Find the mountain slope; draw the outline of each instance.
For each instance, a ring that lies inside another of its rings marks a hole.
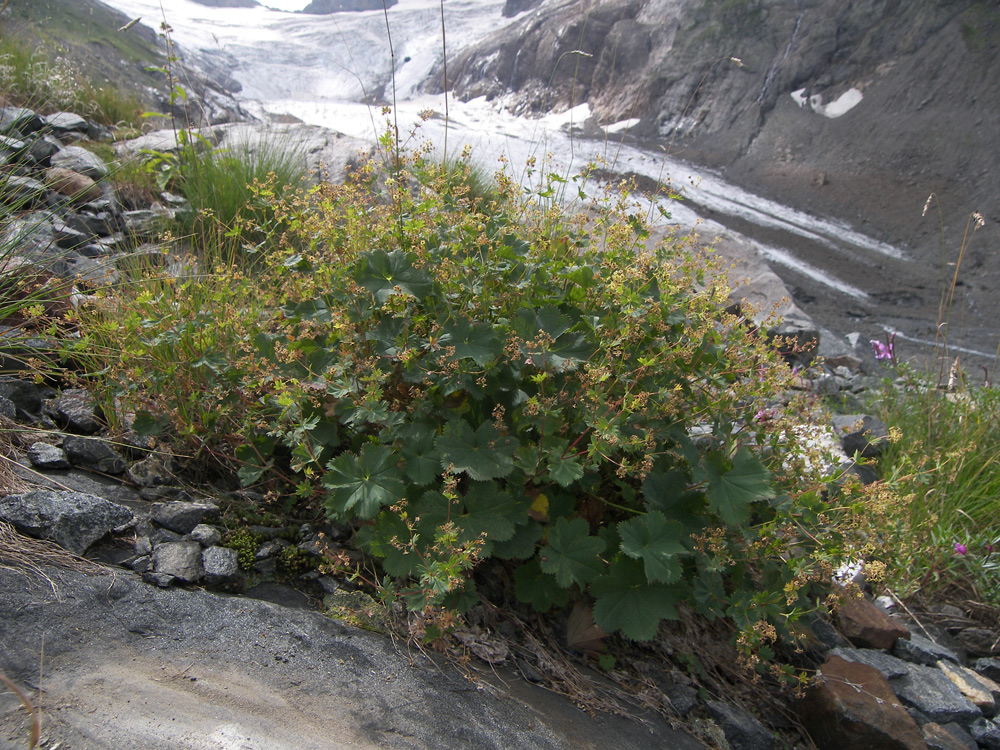
[[[1000,239],[997,229],[1000,164],[995,144],[1000,142],[1000,9],[992,3],[957,0],[913,3],[891,0],[550,0],[449,61],[449,80],[458,96],[500,98],[514,111],[560,110],[586,101],[601,125],[641,117],[629,135],[678,157],[717,168],[731,182],[799,208],[842,219],[908,251],[916,264],[886,264],[883,295],[891,308],[935,311],[943,283],[950,278],[969,214],[980,210],[987,221],[963,261],[965,284],[959,291],[966,326],[982,331],[982,345],[995,349],[995,321],[1000,313],[992,286],[1000,279],[1000,260],[991,249]],[[922,221],[921,210],[931,192],[940,200]]]

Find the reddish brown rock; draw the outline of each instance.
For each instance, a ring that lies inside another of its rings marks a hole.
[[[798,707],[801,720],[819,750],[928,750],[922,733],[911,716],[906,711],[882,674],[872,667],[832,656],[821,666],[822,682],[809,690]]]
[[[50,188],[71,198],[75,201],[82,203],[100,199],[102,194],[100,189],[92,178],[69,169],[60,167],[51,167],[46,172],[46,181]]]
[[[909,639],[910,634],[907,628],[890,617],[869,600],[862,598],[848,598],[837,611],[837,619],[842,634],[856,647],[889,650],[899,638]]]

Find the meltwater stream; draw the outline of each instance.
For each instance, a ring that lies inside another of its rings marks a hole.
[[[843,335],[860,329],[862,343],[886,329],[895,330],[917,346],[933,345],[933,323],[915,318],[901,318],[883,298],[902,279],[919,276],[905,250],[872,238],[842,222],[809,214],[728,184],[718,174],[667,157],[662,149],[633,146],[625,136],[629,122],[605,126],[605,139],[584,139],[581,134],[590,112],[585,104],[566,112],[534,118],[516,117],[502,109],[502,102],[448,99],[447,144],[452,155],[469,143],[476,162],[490,169],[503,154],[515,173],[530,157],[551,159],[551,168],[565,175],[575,174],[596,157],[605,160],[609,171],[671,186],[685,198],[666,207],[672,222],[686,229],[707,218],[749,237],[795,293],[798,301],[819,323]],[[292,115],[307,123],[374,140],[386,127],[379,105],[395,100],[394,115],[403,134],[430,109],[436,116],[422,120],[418,135],[438,145],[444,143],[444,97],[421,94],[419,88],[442,57],[442,6],[439,0],[403,0],[386,11],[309,15],[257,8],[211,8],[186,0],[105,0],[108,4],[156,29],[164,19],[171,26],[173,39],[192,60],[204,66],[222,67],[243,86],[238,98],[248,111],[261,115]],[[502,17],[503,0],[447,0],[443,7],[449,60],[462,48],[517,21]],[[709,241],[718,225],[708,222],[701,234]],[[302,4],[301,0],[271,0],[276,4]],[[992,354],[972,348],[969,352],[990,359]]]

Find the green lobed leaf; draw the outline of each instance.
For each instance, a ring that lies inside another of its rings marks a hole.
[[[382,564],[384,571],[392,576],[399,577],[414,575],[420,560],[419,556],[412,553],[409,547],[411,540],[411,532],[406,523],[398,513],[383,511],[378,516],[373,525],[363,527],[358,536],[359,543],[366,547],[370,553],[383,559]]]
[[[770,482],[770,474],[760,461],[746,448],[740,447],[730,463],[717,452],[710,453],[702,463],[697,477],[707,482],[707,497],[710,506],[726,524],[734,526],[744,524],[749,520],[752,503],[773,497],[774,491]]]
[[[565,455],[567,442],[562,440],[553,448],[546,451],[545,455],[548,465],[548,471],[551,479],[563,487],[568,487],[584,476],[584,469],[576,455]]]
[[[503,341],[492,328],[486,325],[470,323],[467,319],[460,317],[444,328],[444,332],[449,338],[448,344],[455,347],[455,356],[460,359],[465,358],[470,358],[478,365],[482,367],[488,365],[499,357],[503,351]]]
[[[507,541],[513,537],[515,529],[515,520],[523,516],[527,509],[526,502],[517,503],[508,492],[499,489],[494,482],[473,482],[464,496],[464,509],[457,522],[467,539],[474,539],[485,533],[487,542]]]
[[[396,465],[396,455],[390,447],[368,443],[361,448],[359,455],[347,452],[332,460],[328,465],[328,471],[323,480],[324,486],[331,490],[326,501],[327,509],[342,519],[352,515],[364,519],[374,518],[382,506],[392,504],[405,497],[405,487],[402,481],[402,474]]]
[[[433,286],[433,280],[430,274],[413,266],[412,259],[416,257],[399,249],[388,252],[381,250],[374,250],[364,255],[363,260],[355,276],[356,281],[371,293],[378,304],[384,304],[393,294],[401,292],[421,300],[429,294]]]
[[[589,535],[589,526],[585,520],[578,518],[569,521],[565,518],[559,518],[549,531],[548,544],[539,551],[540,566],[543,571],[554,576],[560,585],[568,588],[575,583],[585,585],[599,576],[606,568],[605,562],[598,556],[605,550],[605,543],[602,539]]]
[[[434,481],[440,472],[440,455],[435,446],[435,426],[428,422],[416,422],[405,426],[400,431],[399,450],[405,461],[404,468],[407,477],[415,484],[419,486],[425,486]]]
[[[527,524],[516,528],[513,536],[508,540],[494,544],[493,555],[500,559],[523,560],[530,558],[535,554],[537,542],[543,537],[543,528],[541,524],[532,520]]]
[[[621,550],[629,557],[643,561],[646,577],[649,582],[672,583],[681,577],[681,568],[678,556],[688,551],[680,541],[684,535],[684,528],[680,523],[668,521],[662,513],[650,512],[618,524],[618,530],[621,536]]]
[[[591,585],[591,592],[595,598],[593,613],[595,623],[606,633],[620,632],[632,640],[645,641],[655,637],[662,619],[677,619],[676,604],[683,600],[682,592],[677,588],[664,585],[647,583],[642,562],[620,555],[612,562],[607,574],[600,577]]]
[[[513,471],[514,465],[513,456],[518,443],[511,437],[500,434],[491,422],[483,422],[474,433],[467,421],[456,419],[448,423],[434,444],[441,456],[441,467],[447,470],[450,465],[455,472],[465,472],[474,480],[479,481],[505,477]]]

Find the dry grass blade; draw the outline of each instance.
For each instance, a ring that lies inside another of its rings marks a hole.
[[[0,521],[0,569],[20,573],[29,573],[45,580],[56,594],[55,583],[45,570],[54,567],[88,573],[104,572],[104,568],[98,564],[72,553],[52,542],[34,539],[19,534],[10,524]]]
[[[32,723],[29,738],[28,749],[33,750],[37,747],[40,739],[41,729],[40,715],[36,707],[19,687],[2,673],[0,673],[0,681],[17,696],[31,716]]]

